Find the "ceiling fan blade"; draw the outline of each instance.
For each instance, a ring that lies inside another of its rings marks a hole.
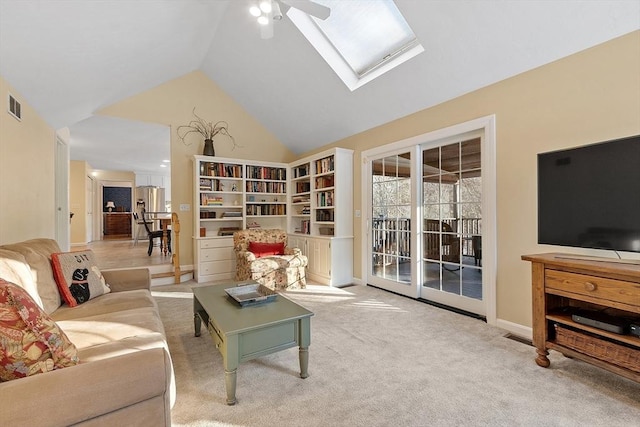
[[[326,20],[330,15],[331,10],[327,7],[309,0],[278,0],[282,3],[300,10],[310,15],[322,20]]]

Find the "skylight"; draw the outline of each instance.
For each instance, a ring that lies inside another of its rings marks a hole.
[[[350,89],[354,90],[359,87],[424,51],[410,27],[392,0],[360,1],[328,0],[313,0],[332,9],[330,17],[324,21],[310,16],[294,8],[289,9],[288,16]]]

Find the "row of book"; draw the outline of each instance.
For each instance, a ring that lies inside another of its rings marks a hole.
[[[246,215],[263,215],[267,216],[278,215],[286,215],[286,205],[282,204],[278,204],[274,205],[268,204],[270,205],[246,205]]]
[[[296,229],[296,233],[297,232],[304,234],[310,234],[310,229],[311,225],[310,224],[310,220],[304,220],[300,221],[300,229]]]
[[[249,192],[272,193],[286,193],[286,183],[282,182],[275,182],[253,181],[246,181],[246,191]]]
[[[222,206],[224,203],[223,198],[218,196],[214,196],[207,194],[201,194],[200,197],[201,206]]]
[[[315,168],[316,174],[320,174],[329,172],[334,171],[334,156],[330,156],[325,158],[321,159],[315,161]]]
[[[330,176],[325,176],[316,178],[315,181],[315,188],[320,189],[324,188],[333,187],[334,185],[334,176],[332,175],[328,175]]]
[[[333,201],[334,195],[333,191],[324,191],[316,194],[316,198],[317,206],[326,207],[334,206],[333,205]]]
[[[299,193],[310,192],[310,183],[308,182],[296,182],[295,185],[295,193]]]
[[[334,214],[333,210],[320,210],[316,211],[316,221],[321,222],[333,222],[334,220]]]
[[[282,180],[286,180],[286,168],[265,167],[261,166],[255,166],[247,165],[247,178],[260,179]]]
[[[230,164],[211,162],[200,162],[200,175],[203,176],[229,177],[238,178],[242,178],[242,165],[234,164]]]
[[[293,177],[295,178],[299,178],[304,177],[309,175],[309,164],[304,164],[293,168]]]

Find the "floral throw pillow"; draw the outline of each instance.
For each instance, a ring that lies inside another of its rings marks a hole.
[[[26,291],[14,284],[0,278],[0,381],[7,381],[53,370],[75,365],[79,363],[77,349],[55,322],[36,304]]]
[[[74,307],[96,297],[110,292],[110,289],[106,283],[102,274],[96,264],[92,250],[62,253],[55,253],[51,255],[54,276],[61,295],[65,301],[70,307]]]

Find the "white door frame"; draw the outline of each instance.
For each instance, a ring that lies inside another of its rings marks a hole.
[[[371,195],[367,183],[370,178],[372,160],[383,157],[387,154],[393,154],[403,149],[415,153],[414,147],[449,138],[458,135],[476,131],[482,131],[484,135],[484,143],[482,151],[482,161],[483,189],[490,189],[482,193],[483,211],[483,300],[486,305],[486,319],[489,324],[496,325],[496,271],[497,267],[496,206],[496,161],[495,157],[496,145],[496,120],[495,115],[490,115],[445,128],[419,135],[361,152],[362,163],[361,178],[363,185],[361,205],[363,207],[361,227],[361,269],[363,278],[366,283],[369,272],[370,252],[369,229],[371,222],[370,199]],[[414,276],[409,297],[415,295],[416,299],[420,294],[420,281]],[[412,242],[415,236],[412,230]]]
[[[70,159],[70,150],[68,144],[56,134],[55,141],[55,225],[55,238],[61,250],[66,252],[70,250],[70,220],[69,197],[69,181]]]

